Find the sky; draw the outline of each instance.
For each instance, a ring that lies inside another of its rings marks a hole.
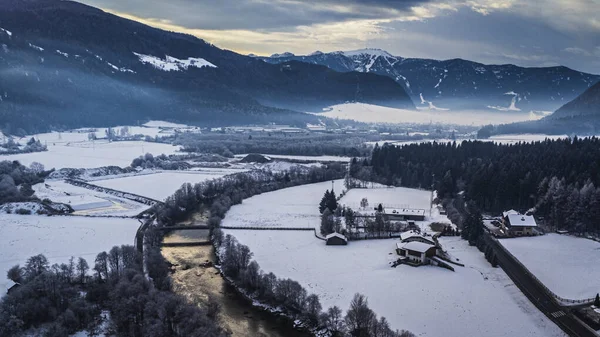
[[[515,64],[523,66],[545,66],[562,65],[600,75],[600,0],[161,0],[79,0],[85,3],[118,15],[164,29],[192,34],[222,48],[245,54],[269,55],[274,53],[291,52],[298,55],[308,54],[318,50],[324,52],[370,48],[384,49],[396,56],[441,59],[461,58],[490,64]]]

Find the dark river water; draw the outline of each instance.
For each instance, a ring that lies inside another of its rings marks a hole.
[[[221,305],[220,318],[221,324],[229,330],[234,337],[310,337],[310,334],[294,330],[286,318],[279,318],[267,312],[257,309],[224,280],[215,268],[209,265],[216,260],[212,246],[198,246],[194,247],[163,247],[163,254],[170,262],[176,265],[176,272],[172,275],[174,282],[174,290],[182,295],[199,302],[207,301],[209,297]],[[174,231],[165,238],[165,242],[201,241],[207,238],[208,232],[204,230],[188,230],[184,231]]]

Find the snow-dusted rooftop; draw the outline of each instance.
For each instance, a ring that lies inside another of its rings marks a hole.
[[[326,236],[326,239],[329,240],[331,238],[336,237],[344,240],[347,241],[347,238],[343,235],[335,232],[333,233],[332,233]]]
[[[400,234],[400,237],[401,241],[404,241],[408,239],[409,238],[413,237],[417,237],[424,238],[422,235],[414,231],[408,231]]]
[[[516,214],[510,214],[509,213],[508,218],[511,227],[512,226],[535,227],[538,225],[537,224],[533,216],[524,215]]]
[[[397,248],[400,249],[413,251],[421,253],[424,253],[435,246],[421,242],[413,241],[412,242],[402,243],[397,243]]]
[[[512,209],[511,210],[503,212],[503,217],[508,217],[508,215],[516,215],[514,214],[518,215],[520,213]]]

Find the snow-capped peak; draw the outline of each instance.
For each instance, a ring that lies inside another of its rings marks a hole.
[[[309,56],[316,56],[323,55],[324,53],[320,51],[318,51],[318,50],[308,55]]]
[[[277,54],[278,53],[271,55],[271,58],[276,58],[291,57],[296,56],[292,53],[288,52],[283,52],[285,53]]]
[[[374,48],[367,48],[365,49],[364,49],[349,51],[342,52],[342,54],[348,57],[358,56],[363,55],[376,56],[395,57],[392,55],[385,50]]]

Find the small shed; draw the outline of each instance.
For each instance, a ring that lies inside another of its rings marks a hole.
[[[332,233],[326,236],[326,245],[347,245],[348,241],[347,238],[343,235],[339,233]]]
[[[12,281],[9,281],[7,292],[7,294],[9,294],[14,291],[19,287],[20,287],[20,284]]]

